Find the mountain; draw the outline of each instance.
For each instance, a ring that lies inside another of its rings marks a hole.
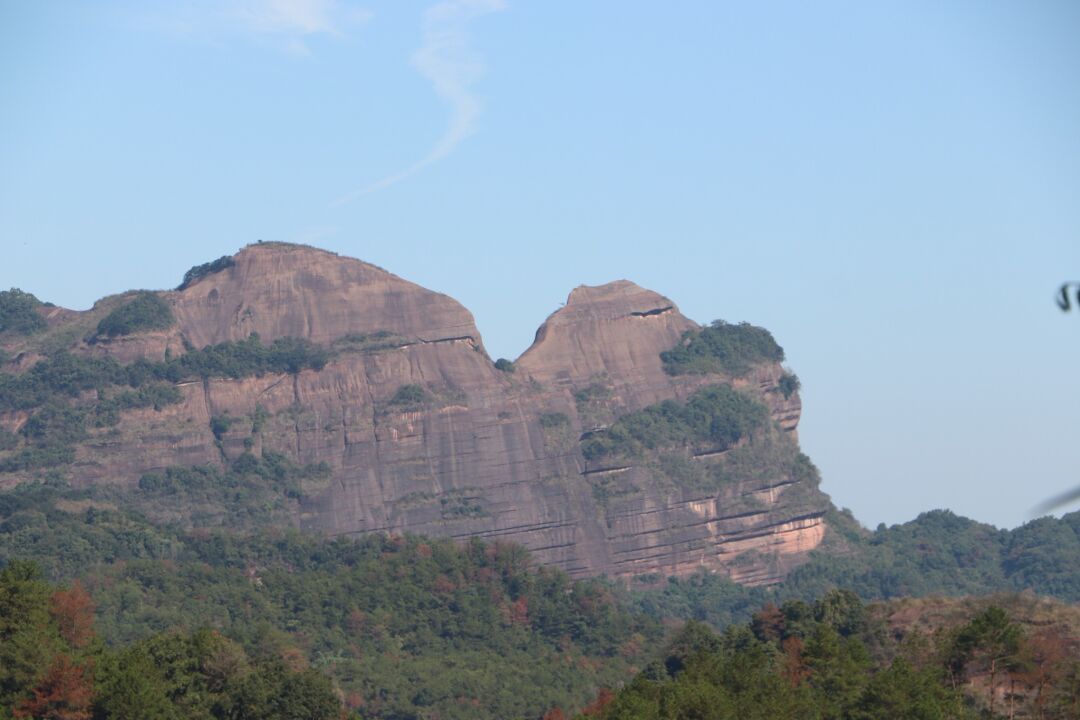
[[[262,242],[188,272],[177,291],[138,291],[103,299],[86,313],[52,307],[19,290],[1,294],[0,325],[0,488],[37,479],[102,490],[151,517],[191,527],[281,525],[324,534],[411,533],[453,538],[479,537],[520,543],[540,561],[579,576],[689,575],[702,568],[747,584],[775,584],[825,538],[829,499],[819,491],[817,471],[797,447],[798,380],[782,367],[783,351],[767,331],[744,324],[700,326],[682,315],[672,300],[624,280],[575,290],[538,330],[533,345],[513,363],[488,357],[472,316],[461,304],[369,264],[306,246]]]

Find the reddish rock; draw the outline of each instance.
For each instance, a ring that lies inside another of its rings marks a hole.
[[[182,384],[184,402],[161,409],[127,411],[115,431],[99,433],[80,450],[70,475],[75,483],[135,484],[144,472],[169,466],[227,462],[249,447],[283,452],[298,463],[327,462],[332,469],[331,479],[308,482],[292,516],[295,526],[324,533],[409,532],[461,538],[475,536],[520,542],[542,562],[561,566],[574,575],[684,574],[703,568],[727,573],[743,583],[773,583],[822,541],[827,498],[815,488],[765,467],[760,480],[710,493],[680,487],[656,467],[655,459],[626,467],[588,467],[580,451],[579,436],[623,414],[666,399],[683,399],[702,385],[729,381],[764,400],[777,422],[775,442],[793,444],[800,410],[797,393],[785,400],[775,387],[782,371],[779,364],[760,365],[744,378],[666,375],[659,356],[696,326],[669,299],[624,280],[573,290],[564,306],[547,319],[511,374],[497,370],[485,352],[471,314],[452,298],[421,288],[372,265],[308,247],[268,243],[243,248],[229,268],[196,281],[183,290],[164,293],[178,321],[173,330],[78,345],[80,351],[108,353],[123,361],[182,353],[185,341],[196,347],[258,335],[266,342],[291,335],[342,348],[321,371]],[[408,383],[425,387],[431,401],[421,410],[403,411],[389,402],[397,390]],[[226,432],[219,447],[209,427],[213,415],[253,418],[257,411],[268,418],[255,434],[248,419]],[[724,461],[723,452],[686,460],[703,466]],[[392,339],[375,347],[355,338],[377,333]],[[556,412],[567,416],[563,425],[541,422]]]

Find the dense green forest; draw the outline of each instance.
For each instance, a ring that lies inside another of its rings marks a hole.
[[[88,493],[40,485],[0,494],[0,561],[35,560],[53,580],[82,579],[97,606],[97,629],[104,641],[115,646],[146,642],[160,632],[194,633],[205,627],[229,639],[253,657],[278,657],[317,668],[332,678],[348,706],[371,718],[531,718],[551,706],[580,707],[601,687],[615,686],[630,678],[663,636],[663,624],[649,616],[632,612],[613,587],[601,581],[572,582],[561,571],[533,567],[526,551],[514,545],[385,536],[327,540],[292,532],[261,532],[244,537],[227,531],[184,531],[146,521]]]
[[[1080,646],[1073,627],[1045,612],[1023,624],[1015,620],[1005,608],[989,603],[971,611],[958,622],[938,624],[926,633],[912,623],[897,626],[881,607],[867,607],[850,591],[833,591],[813,604],[796,601],[762,607],[747,625],[730,625],[720,635],[701,623],[688,623],[664,652],[620,691],[602,693],[581,715],[609,720],[780,720],[788,719],[917,720],[1018,717],[1070,720],[1080,716]]]
[[[599,581],[573,582],[559,571],[532,567],[524,549],[510,545],[386,536],[328,541],[283,531],[246,536],[205,530],[186,533],[151,525],[58,488],[41,486],[3,495],[4,570],[0,574],[0,705],[17,717],[124,718],[336,718],[339,707],[362,718],[561,718],[579,708],[583,716],[609,718],[953,718],[1006,717],[1074,718],[1080,703],[1080,613],[1021,598],[1002,602],[1007,609],[1034,607],[1021,622],[989,601],[903,603],[867,606],[850,590],[830,590],[815,600],[781,600],[784,591],[727,587],[727,598],[710,591],[707,576],[676,581],[643,594]],[[694,620],[666,643],[676,597],[693,613],[728,607],[728,618],[705,614],[713,629]],[[38,568],[52,578],[83,578],[51,587]],[[58,706],[74,714],[34,714]],[[37,557],[41,564],[11,557]]]
[[[211,720],[334,720],[344,715],[330,678],[301,659],[257,647],[253,653],[217,632],[204,628],[191,633],[176,629],[148,635],[137,641],[116,647],[102,643],[95,626],[93,599],[79,582],[61,588],[44,581],[36,564],[14,560],[0,570],[0,718],[38,718],[52,720]]]
[[[1057,519],[1049,517],[1038,519],[1012,530],[1004,530],[955,515],[951,511],[938,510],[922,514],[914,520],[869,532],[863,529],[845,512],[830,512],[827,517],[830,529],[823,546],[810,554],[809,562],[793,570],[780,585],[769,588],[746,588],[718,575],[700,574],[684,578],[641,577],[634,583],[637,608],[655,617],[694,619],[719,627],[735,622],[745,622],[762,603],[799,599],[809,601],[838,587],[851,590],[866,601],[903,597],[986,595],[1006,591],[1027,591],[1073,603],[1080,601],[1080,511]]]
[[[745,588],[719,576],[702,574],[679,579],[643,575],[629,587],[600,580],[573,583],[560,571],[533,567],[524,549],[510,545],[386,536],[328,540],[287,531],[261,531],[246,535],[220,530],[190,530],[149,520],[129,509],[134,503],[100,488],[76,490],[48,481],[0,493],[0,563],[35,561],[53,583],[81,579],[97,606],[97,633],[109,647],[145,643],[161,632],[189,637],[205,628],[236,644],[249,658],[282,658],[326,672],[349,706],[372,718],[441,717],[445,718],[536,717],[550,707],[581,708],[603,687],[617,688],[650,662],[672,620],[700,620],[716,628],[748,623],[764,605],[809,604],[838,587],[851,587],[866,599],[929,594],[963,595],[1027,589],[1073,601],[1080,597],[1077,543],[1080,513],[1035,521],[1013,531],[999,530],[942,511],[925,514],[912,522],[868,532],[849,526],[850,538],[835,530],[829,547],[775,588]],[[249,459],[227,472],[244,478],[238,493],[270,488],[280,494],[297,472],[318,472],[271,459]],[[165,473],[147,476],[138,492],[167,503],[170,493],[211,492],[223,479],[187,478]],[[843,514],[831,522],[844,529]],[[229,501],[217,495],[207,505]]]

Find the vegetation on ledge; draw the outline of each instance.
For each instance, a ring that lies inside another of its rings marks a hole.
[[[168,329],[176,322],[168,303],[155,293],[147,291],[141,291],[136,294],[134,298],[115,309],[100,321],[97,327],[96,337],[104,336],[110,338],[129,335],[137,332]]]
[[[671,375],[719,373],[734,376],[745,375],[755,364],[763,362],[781,362],[784,358],[784,351],[768,330],[745,323],[732,324],[717,319],[707,327],[686,332],[677,346],[660,354],[665,371]]]
[[[799,391],[801,387],[801,383],[798,376],[790,372],[784,372],[780,377],[778,383],[778,389],[784,395],[785,400],[789,399],[791,395]]]
[[[769,411],[763,404],[727,385],[713,385],[693,393],[685,403],[669,400],[622,416],[607,428],[590,433],[582,440],[581,448],[586,460],[593,461],[608,457],[636,457],[643,451],[675,447],[699,447],[712,451],[726,450],[769,422]]]
[[[235,265],[235,260],[229,256],[223,256],[215,260],[192,267],[184,275],[181,283],[177,288],[178,291],[185,289],[204,277],[224,270]]]
[[[0,452],[11,453],[0,457],[0,473],[55,467],[74,460],[75,445],[88,437],[89,429],[117,425],[122,410],[152,407],[157,410],[181,401],[182,396],[175,384],[188,380],[212,377],[238,378],[269,373],[296,373],[306,369],[321,369],[330,358],[327,350],[304,339],[280,338],[267,346],[253,333],[246,341],[221,343],[198,350],[192,348],[182,356],[159,361],[140,360],[123,366],[111,358],[78,355],[62,351],[40,361],[23,374],[0,372],[0,411],[33,411],[31,418],[21,429],[22,446],[13,446],[8,438],[0,447]]]

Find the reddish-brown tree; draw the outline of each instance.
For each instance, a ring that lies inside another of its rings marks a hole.
[[[586,717],[599,717],[603,711],[615,698],[615,693],[611,690],[607,688],[602,688],[593,702],[584,707],[581,714]]]
[[[50,598],[50,614],[57,624],[62,638],[73,648],[82,648],[93,638],[94,632],[93,626],[95,606],[89,594],[79,581],[74,581],[68,590],[56,590]]]
[[[792,636],[785,639],[782,644],[784,655],[782,676],[790,683],[791,687],[797,687],[812,673],[802,656],[803,643],[798,637]]]
[[[1044,719],[1050,689],[1059,681],[1065,670],[1065,661],[1074,656],[1078,649],[1072,644],[1060,628],[1047,627],[1040,630],[1025,639],[1023,650],[1025,670],[1017,675],[1018,679],[1036,692],[1031,702],[1036,718]]]
[[[61,653],[55,656],[44,677],[33,691],[33,697],[24,700],[14,709],[14,717],[21,719],[32,718],[36,720],[88,720],[91,716],[90,708],[93,697],[92,685],[87,675],[86,668],[75,663],[70,656]]]
[[[768,603],[757,613],[753,616],[751,626],[756,637],[767,642],[779,640],[782,636],[785,628],[785,618],[780,609],[772,603]]]
[[[529,626],[528,607],[527,599],[523,596],[513,603],[510,607],[510,620],[513,625],[520,626]]]

